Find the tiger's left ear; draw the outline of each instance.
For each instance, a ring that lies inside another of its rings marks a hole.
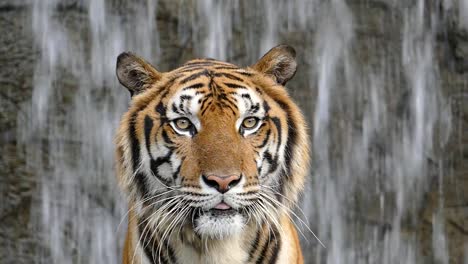
[[[284,85],[293,77],[296,72],[297,64],[296,59],[296,54],[295,50],[291,46],[285,45],[280,45],[273,48],[264,55],[258,62],[250,67],[262,73],[266,74],[270,76],[279,84]]]
[[[116,68],[116,74],[118,79],[120,83],[128,89],[132,96],[141,92],[149,88],[155,83],[161,79],[162,74],[156,70],[153,66],[144,60],[130,52],[124,52],[119,55],[117,59]]]

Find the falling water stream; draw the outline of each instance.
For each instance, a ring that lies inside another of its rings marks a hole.
[[[245,65],[251,64],[270,48],[280,43],[288,43],[288,37],[298,32],[306,32],[313,37],[298,36],[303,47],[298,54],[303,82],[291,82],[288,88],[300,104],[310,123],[313,161],[305,194],[298,212],[327,247],[323,249],[299,220],[306,263],[385,263],[425,263],[420,254],[418,238],[405,231],[405,226],[414,224],[421,201],[433,177],[441,177],[439,158],[434,155],[434,143],[444,144],[450,132],[449,112],[440,90],[439,71],[435,62],[435,33],[440,17],[425,6],[426,1],[420,0],[399,6],[398,1],[382,1],[401,9],[402,19],[400,33],[393,38],[400,40],[398,52],[384,52],[376,65],[363,67],[356,61],[357,18],[346,0],[253,1],[176,1],[177,29],[158,28],[158,10],[162,4],[169,5],[175,1],[139,1],[127,7],[119,7],[119,1],[90,0],[74,3],[81,11],[81,25],[72,24],[68,18],[58,16],[56,11],[63,3],[57,0],[35,0],[31,6],[35,45],[41,54],[34,71],[34,89],[31,103],[24,107],[29,116],[22,126],[20,137],[28,146],[28,164],[40,177],[36,196],[39,204],[33,222],[46,246],[38,254],[38,263],[118,263],[125,230],[126,203],[117,187],[113,167],[114,150],[113,136],[121,115],[129,106],[129,96],[116,80],[114,71],[117,54],[126,50],[134,51],[157,66],[164,62],[161,55],[169,52],[167,45],[161,44],[169,29],[181,47],[189,42],[195,56],[215,58]],[[448,263],[447,246],[440,215],[434,213],[432,245],[437,263]],[[461,0],[460,10],[468,15],[467,4]],[[444,128],[436,136],[435,131],[441,121]]]

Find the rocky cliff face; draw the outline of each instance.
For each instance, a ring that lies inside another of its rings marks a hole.
[[[113,74],[116,54],[124,50],[133,50],[149,59],[162,71],[171,69],[194,57],[209,56],[248,66],[273,45],[286,43],[298,49],[299,72],[287,87],[308,117],[314,146],[314,164],[302,208],[312,228],[328,247],[322,250],[307,230],[302,230],[310,242],[303,242],[308,263],[468,263],[468,25],[468,5],[462,1],[397,1],[385,0],[313,1],[231,1],[227,2],[161,1],[33,1],[1,0],[0,5],[0,144],[0,263],[116,263],[125,226],[116,229],[126,210],[113,177],[113,131],[129,100],[125,90],[117,84]]]

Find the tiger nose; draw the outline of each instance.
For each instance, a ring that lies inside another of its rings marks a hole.
[[[202,178],[205,183],[209,186],[215,188],[218,192],[223,193],[225,193],[235,186],[239,183],[241,179],[241,175],[232,175],[224,176],[210,175],[208,176],[202,175]]]

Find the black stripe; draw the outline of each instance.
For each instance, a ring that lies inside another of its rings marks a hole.
[[[192,72],[204,69],[205,68],[203,68],[199,66],[195,65],[196,66],[186,66],[179,69],[178,70],[179,73],[183,73],[184,74],[190,72]]]
[[[214,69],[221,70],[239,70],[240,68],[236,66],[217,66],[215,67],[214,68]]]
[[[266,256],[266,252],[268,248],[271,237],[268,237],[266,239],[265,237],[265,242],[260,253],[258,258],[256,262],[256,264],[261,264],[265,258]],[[269,232],[268,231],[268,236],[269,236]]]
[[[227,73],[219,72],[214,74],[215,77],[223,77],[237,81],[240,81],[241,82],[245,80],[241,79],[241,78],[229,73]]]
[[[262,148],[267,144],[270,137],[271,131],[271,129],[268,129],[266,133],[266,135],[264,139],[260,145],[255,148]]]
[[[249,89],[239,84],[231,83],[224,83],[222,84],[230,88],[235,89]]]
[[[188,95],[181,95],[180,98],[182,101],[188,100],[192,99],[192,96]]]
[[[129,135],[131,143],[133,164],[133,171],[134,171],[138,168],[140,161],[140,148],[136,133],[135,125],[138,113],[137,111],[132,117],[130,123],[129,131]]]
[[[166,109],[161,101],[156,107],[156,111],[160,114],[161,118],[165,118],[166,116]]]
[[[151,158],[150,164],[151,170],[154,176],[156,177],[162,182],[166,185],[172,184],[171,183],[171,181],[159,174],[159,167],[164,164],[167,163],[172,167],[172,165],[170,161],[171,155],[172,157],[173,151],[171,150],[170,149],[167,155],[163,157],[158,157],[156,160],[152,159]]]
[[[211,67],[214,65],[208,64],[196,64],[192,65],[184,66],[177,70],[178,72],[186,74],[187,73],[192,73],[196,71],[205,70],[207,70],[207,67]]]
[[[206,96],[205,96],[202,101],[200,108],[202,110],[201,115],[204,115],[204,113],[206,110],[211,104],[209,101],[209,99],[213,96],[210,94]],[[205,106],[206,103],[207,103],[209,104]]]
[[[150,158],[153,159],[152,156],[150,149],[151,137],[151,131],[153,127],[153,121],[149,116],[145,116],[144,123],[145,142],[147,150],[148,153]]]
[[[260,104],[258,103],[256,104],[251,106],[250,110],[248,111],[252,114],[254,114],[258,112],[260,108]]]
[[[156,169],[157,168],[162,165],[162,164],[167,163],[171,164],[170,159],[173,153],[172,149],[171,151],[170,149],[167,154],[165,156],[161,157],[158,157],[155,161],[154,159],[154,163],[152,163],[152,168],[153,166],[154,165]]]
[[[253,74],[254,73],[240,71],[236,71],[236,73],[246,76],[252,76]]]
[[[226,109],[226,108],[232,111],[230,112],[234,115],[236,115],[236,112],[235,111],[229,104],[221,102],[218,102],[217,105],[222,109]]]
[[[180,172],[183,160],[182,158],[182,161],[180,165],[178,166],[176,170],[173,174],[173,179],[175,182]]]
[[[205,85],[202,83],[197,83],[192,85],[191,85],[182,89],[183,91],[191,89],[198,89],[203,87]]]
[[[172,103],[171,110],[172,108],[172,111],[178,114],[183,114],[181,112],[175,103]]]
[[[278,136],[277,151],[277,153],[282,143],[282,137],[281,122],[279,118],[277,117],[271,117],[271,119],[275,126],[277,130]]]
[[[269,264],[276,264],[278,257],[281,245],[281,241],[279,238],[274,245],[274,248],[272,250],[272,254],[271,258],[269,262]],[[281,234],[277,234],[278,237]]]
[[[292,164],[291,160],[293,159],[294,153],[293,149],[296,144],[297,140],[297,135],[296,126],[292,121],[288,120],[288,135],[287,144],[285,148],[286,157],[285,158],[288,175],[286,176],[291,177],[292,170],[291,168]]]
[[[231,100],[225,93],[221,93],[218,95],[218,99],[221,101],[223,101],[227,102],[233,106],[233,107],[237,109],[237,104],[235,102],[231,101]],[[231,99],[235,99],[233,100],[238,101],[234,98]]]
[[[162,134],[163,139],[167,145],[173,145],[174,143],[169,137],[165,129],[164,131],[163,129]],[[168,148],[172,149],[172,146],[168,146]]]
[[[132,167],[133,174],[138,169],[140,162],[140,146],[137,138],[135,126],[136,126],[136,121],[139,111],[136,111],[131,118],[129,129],[129,133],[132,155],[132,161],[133,169]],[[137,188],[140,192],[143,198],[148,198],[149,192],[144,174],[140,172],[135,174],[135,179]]]
[[[180,102],[179,107],[181,110],[182,111],[186,114],[191,115],[191,112],[190,114],[189,109],[185,109],[184,101],[188,101],[188,103],[189,105],[192,98],[192,96],[188,95],[181,95],[180,97],[181,101]]]
[[[276,264],[281,245],[281,235],[275,227],[273,231],[275,233],[274,238],[275,238],[273,247],[271,249],[271,257],[269,261],[267,262],[270,264]]]
[[[164,85],[162,86],[166,88],[166,89],[162,95],[161,96],[159,100],[160,101],[156,107],[156,112],[158,112],[160,114],[161,118],[161,123],[165,123],[167,121],[166,114],[166,108],[163,104],[163,102],[162,102],[169,93],[170,89],[169,88],[173,85],[175,81],[179,76],[175,76],[175,77],[171,79]]]
[[[292,161],[294,153],[293,149],[297,142],[297,134],[296,129],[297,129],[296,125],[292,121],[292,114],[289,106],[284,102],[279,100],[275,100],[279,105],[287,114],[287,122],[288,132],[286,144],[284,154],[285,152],[285,161],[286,169],[282,169],[280,176],[278,180],[278,184],[276,186],[278,193],[276,197],[279,202],[282,202],[283,198],[280,194],[284,194],[285,179],[292,177],[291,173],[292,173]]]
[[[271,108],[267,102],[268,101],[264,101],[263,104],[263,106],[265,113],[268,113]]]
[[[161,96],[159,100],[161,102],[162,102],[164,98],[168,95],[170,91],[170,87],[172,87],[177,79],[181,77],[179,74],[175,76],[174,76],[163,85],[160,87],[162,87],[161,90],[164,89],[164,93]]]
[[[261,228],[258,230],[257,230],[255,238],[253,242],[249,251],[249,257],[247,262],[249,263],[253,258],[255,253],[257,250],[260,242],[261,232]]]
[[[285,156],[286,154],[285,160],[287,172],[287,177],[291,177],[292,168],[291,167],[292,165],[291,160],[293,159],[293,155],[294,155],[293,149],[297,142],[297,133],[296,129],[297,129],[296,125],[292,121],[292,115],[291,111],[289,107],[286,103],[279,101],[278,100],[279,105],[286,111],[288,117],[287,121],[288,129],[288,133],[286,145],[285,150]]]
[[[273,237],[269,230],[267,231],[268,235],[266,239],[265,245],[263,247],[260,255],[256,262],[256,264],[267,263],[275,263],[277,258],[280,245],[280,235],[277,229],[273,226],[271,226],[272,231],[273,233]],[[271,251],[271,257],[272,258],[268,259],[267,253]]]
[[[270,164],[269,169],[267,173],[268,174],[273,172],[277,169],[278,165],[278,156],[280,155],[276,155],[275,158],[273,158],[271,153],[267,151],[264,154],[264,159]]]
[[[183,79],[178,83],[183,84],[184,84],[188,82],[196,79],[202,76],[209,76],[209,71],[208,71],[205,69],[201,71],[193,74]]]
[[[249,103],[251,107],[252,106],[254,105],[250,95],[248,94],[242,94],[241,97],[242,98],[246,99]],[[246,102],[245,105],[247,109],[248,104]],[[245,103],[245,100],[244,101]]]
[[[210,81],[208,86],[210,90],[213,94],[216,94],[219,89],[219,88],[218,84],[214,82],[212,75],[211,77],[211,72],[210,75]]]
[[[206,112],[210,107],[211,106],[211,102],[209,103],[208,104],[205,109],[202,110],[201,115],[202,116],[204,116]]]

